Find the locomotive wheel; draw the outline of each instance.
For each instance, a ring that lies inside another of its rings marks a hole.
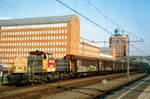
[[[63,80],[65,79],[65,77],[64,73],[60,73],[60,79]]]

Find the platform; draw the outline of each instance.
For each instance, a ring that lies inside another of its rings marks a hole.
[[[109,99],[150,99],[150,76],[148,76],[144,78],[128,86],[123,87],[122,89],[117,91],[111,92],[112,93],[102,98]]]

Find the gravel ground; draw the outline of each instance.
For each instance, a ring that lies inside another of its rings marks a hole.
[[[125,77],[115,79],[107,81],[107,83],[101,83],[101,82],[94,84],[83,87],[82,87],[75,89],[71,89],[67,91],[65,91],[61,93],[57,93],[49,95],[44,95],[40,98],[43,99],[89,99],[97,97],[99,95],[101,95],[113,89],[128,83],[137,79],[140,77],[145,76],[142,74],[139,74],[135,75],[130,76],[130,78],[129,79]]]
[[[52,96],[58,93],[60,93],[64,92],[68,90],[72,90],[71,91],[74,89],[88,85],[91,85],[95,83],[99,82],[103,79],[107,79],[110,80],[116,78],[124,77],[127,74],[123,73],[119,73],[121,74],[115,74],[99,76],[84,78],[70,80],[57,82],[50,83],[42,85],[29,86],[25,87],[18,88],[14,88],[14,90],[10,89],[12,90],[7,90],[0,92],[0,99],[38,99],[42,97],[42,99],[44,95],[45,96],[49,97],[50,94],[52,94]],[[140,75],[142,75],[141,73]],[[43,98],[45,99],[45,97]]]

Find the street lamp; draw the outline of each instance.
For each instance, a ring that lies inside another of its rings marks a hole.
[[[128,79],[130,74],[128,73],[130,72],[129,67],[129,63],[130,65],[129,60],[129,36],[127,34],[128,40],[127,44],[128,42],[128,46],[127,53],[128,51],[127,56],[127,77]]]
[[[129,50],[130,47],[129,46],[130,42],[136,43],[139,42],[143,42],[145,41],[141,38],[140,40],[132,41],[129,40],[129,36],[127,34],[128,40],[127,44],[128,42],[128,48],[127,53],[128,51],[127,56],[127,78],[129,78],[130,74],[130,65],[129,60],[130,62],[129,56],[129,52],[130,48]]]

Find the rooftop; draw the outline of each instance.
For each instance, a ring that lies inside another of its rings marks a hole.
[[[128,36],[125,34],[115,33],[113,36]]]
[[[0,26],[9,26],[24,25],[32,25],[35,24],[33,25],[38,24],[47,24],[62,23],[67,23],[71,21],[71,17],[76,15],[66,15],[64,16],[58,16],[44,17],[31,18],[27,18],[15,19],[8,19],[0,20]]]
[[[102,47],[100,48],[101,52],[101,53],[109,55],[112,55],[112,47]]]

